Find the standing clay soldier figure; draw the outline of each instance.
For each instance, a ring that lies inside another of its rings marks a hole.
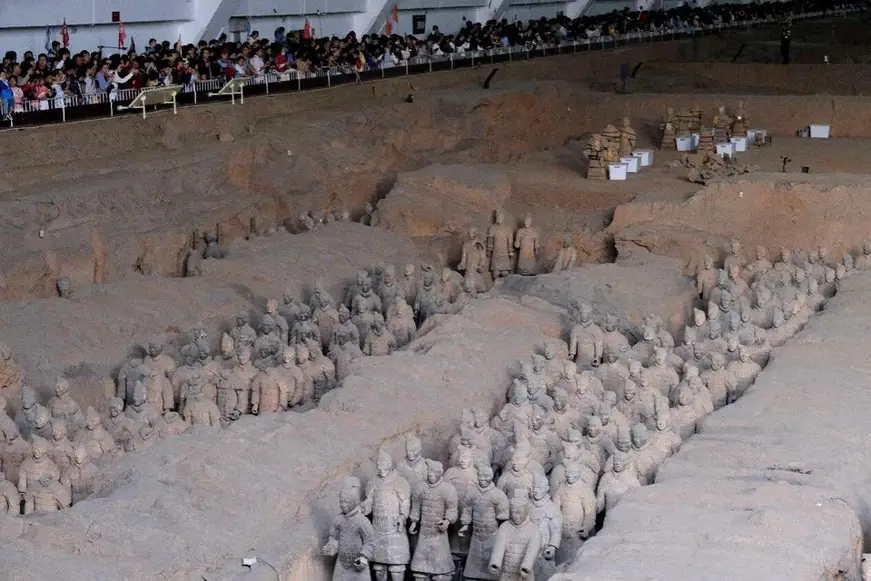
[[[494,279],[501,278],[512,273],[514,262],[514,235],[511,228],[504,224],[504,213],[500,210],[495,211],[495,219],[494,223],[490,225],[487,236],[487,253],[490,259],[490,269]]]
[[[255,376],[251,385],[251,413],[257,415],[265,413],[274,413],[286,410],[288,405],[287,393],[272,374],[269,369],[268,371],[262,371]]]
[[[597,487],[597,511],[606,513],[613,509],[624,495],[630,490],[641,486],[636,471],[632,469],[629,457],[625,452],[617,450],[612,457],[613,463],[611,471],[604,473]]]
[[[44,478],[48,478],[54,481],[58,481],[60,477],[60,472],[57,466],[49,456],[49,445],[47,441],[39,436],[35,435],[32,437],[31,452],[31,457],[23,461],[19,468],[17,487],[19,492],[23,494],[27,492],[29,488],[39,486],[39,481]]]
[[[266,306],[266,315],[270,316],[274,322],[281,342],[283,344],[287,344],[289,333],[289,325],[287,320],[279,312],[279,307],[277,299],[268,299]]]
[[[133,401],[125,407],[125,414],[131,421],[137,430],[144,425],[151,426],[154,419],[159,413],[148,404],[146,386],[141,382],[137,382],[133,394]]]
[[[96,465],[89,458],[85,446],[76,446],[73,451],[71,464],[62,472],[60,482],[69,488],[72,504],[79,502],[89,496],[93,490],[97,475],[98,470]]]
[[[253,347],[254,343],[257,339],[257,335],[253,328],[249,325],[249,317],[247,312],[243,311],[236,316],[235,327],[229,333],[237,348],[243,346]]]
[[[366,225],[372,227],[377,227],[380,221],[378,212],[375,206],[370,202],[366,202],[364,206],[364,215],[361,219],[361,224]]]
[[[4,442],[8,435],[14,431],[18,431],[17,425],[16,425],[14,420],[8,415],[7,408],[8,402],[6,397],[0,394],[0,442]]]
[[[57,420],[52,420],[51,425],[52,437],[48,440],[49,456],[60,470],[66,469],[72,461],[73,446],[67,436],[67,430],[64,422]]]
[[[126,403],[132,402],[133,396],[133,392],[136,382],[144,380],[146,370],[142,365],[142,360],[137,358],[133,358],[124,363],[118,373],[116,396],[120,398]]]
[[[581,478],[583,471],[579,462],[572,460],[566,460],[564,464],[565,474],[565,479],[562,485],[553,492],[553,502],[562,515],[562,523],[560,553],[558,560],[562,561],[571,559],[582,545],[584,540],[591,536],[595,529],[597,509],[596,496],[590,486]]]
[[[172,383],[168,377],[158,368],[147,368],[148,374],[144,381],[146,389],[148,403],[158,414],[175,409],[175,403]]]
[[[21,509],[20,505],[21,497],[15,485],[9,480],[4,472],[0,469],[0,520],[2,520],[2,515],[20,515]]]
[[[528,492],[523,489],[516,489],[509,501],[510,516],[509,520],[501,524],[497,532],[489,566],[492,574],[498,574],[499,581],[534,581],[534,570],[541,551],[541,541],[537,523],[529,519],[530,505]]]
[[[125,446],[126,441],[131,436],[134,429],[133,422],[128,418],[124,412],[124,402],[119,398],[115,397],[109,399],[107,408],[108,410],[107,416],[103,419],[103,426],[121,448]]]
[[[341,383],[345,378],[355,373],[358,365],[358,360],[364,355],[356,343],[351,342],[347,332],[341,330],[337,337],[338,344],[335,352],[331,352],[331,357],[335,366],[335,375],[337,383]]]
[[[452,485],[457,493],[458,507],[463,507],[469,499],[472,489],[477,485],[477,474],[474,464],[476,454],[479,461],[483,462],[482,455],[474,448],[465,445],[461,445],[455,449],[455,464],[445,471],[444,480]],[[464,561],[468,554],[469,545],[468,538],[458,536],[458,530],[460,526],[459,522],[455,522],[449,530],[450,546],[456,569],[462,568]],[[469,428],[464,428],[467,434],[471,433]]]
[[[383,318],[380,313],[374,313],[372,324],[365,338],[362,351],[364,355],[371,356],[381,356],[390,355],[396,347],[396,342],[392,334],[387,328]]]
[[[588,142],[584,150],[584,154],[587,158],[588,162],[586,178],[593,180],[602,180],[606,179],[607,175],[605,164],[607,160],[607,154],[599,134],[594,134]]]
[[[203,390],[204,381],[201,376],[197,375],[191,379],[187,387],[188,397],[188,401],[184,409],[183,415],[185,422],[191,425],[203,425],[215,427],[220,426],[221,416],[217,404],[205,397]]]
[[[346,332],[350,341],[359,347],[361,343],[358,327],[351,321],[351,314],[347,307],[343,304],[338,308],[338,323],[334,326],[332,338],[330,342],[330,347],[328,352],[332,352],[334,348],[338,343],[337,337],[340,332]]]
[[[736,239],[732,239],[730,242],[729,255],[725,260],[723,269],[728,273],[733,267],[737,267],[739,271],[744,268],[746,261],[741,252],[742,249],[740,241]]]
[[[538,233],[532,226],[532,219],[530,215],[527,215],[524,220],[524,225],[516,231],[514,246],[518,253],[517,270],[517,274],[528,276],[536,274],[537,270],[537,262],[539,250],[539,237]]]
[[[415,325],[413,309],[406,301],[403,297],[398,297],[392,303],[389,309],[386,322],[388,331],[393,335],[397,348],[403,347],[414,340],[417,330]],[[467,284],[470,279],[466,278]]]
[[[562,242],[562,247],[558,253],[552,268],[550,272],[558,272],[570,269],[574,267],[577,259],[577,252],[573,246],[572,236],[569,234],[564,234]]]
[[[855,269],[860,270],[866,270],[871,269],[871,241],[866,241],[863,245],[862,251],[854,261],[854,265]]]
[[[36,513],[50,513],[59,511],[69,507],[71,503],[71,499],[69,489],[60,483],[58,479],[51,477],[47,475],[43,475],[38,481],[34,482],[24,495],[24,514],[28,515]]]
[[[313,307],[312,308],[312,321],[318,328],[321,341],[321,348],[326,351],[329,347],[329,344],[333,335],[333,331],[339,319],[339,315],[332,298],[321,285],[317,285],[315,292],[312,298]]]
[[[324,556],[337,556],[332,576],[332,581],[369,581],[371,577],[369,569],[369,561],[372,556],[374,532],[369,520],[360,511],[360,481],[354,477],[347,477],[339,496],[339,503],[342,514],[335,518],[330,529],[328,543],[321,549]]]
[[[364,339],[372,324],[375,313],[383,313],[383,307],[380,299],[374,292],[371,279],[367,276],[361,282],[360,289],[353,302],[352,315],[352,320],[358,328],[361,337]]]
[[[549,494],[549,484],[547,478],[542,475],[536,475],[534,479],[530,510],[530,519],[536,523],[539,532],[541,549],[539,557],[536,561],[534,577],[542,581],[548,580],[555,572],[555,557],[561,543],[562,529],[562,515],[558,506],[554,503]]]
[[[22,464],[32,455],[31,445],[23,439],[17,429],[8,433],[5,439],[0,446],[0,466],[10,482],[17,484]]]
[[[290,333],[290,344],[296,345],[303,342],[308,339],[312,339],[321,342],[320,332],[319,328],[312,319],[312,312],[309,306],[304,304],[299,307],[298,318],[293,327]]]
[[[507,495],[493,484],[493,470],[489,465],[480,464],[476,466],[477,478],[477,485],[472,489],[463,506],[460,519],[461,525],[458,535],[463,537],[468,535],[470,525],[472,530],[469,546],[469,550],[462,578],[491,581],[498,579],[489,571],[489,561],[500,522],[507,520],[509,516],[509,505]]]
[[[173,358],[164,352],[164,345],[157,341],[152,341],[148,343],[147,354],[142,361],[142,366],[148,369],[155,369],[162,373],[164,377],[171,378],[177,366]]]
[[[0,341],[0,394],[7,390],[14,390],[20,386],[21,373],[13,357],[12,350]]]
[[[378,452],[376,467],[376,476],[371,480],[363,506],[364,515],[371,515],[373,528],[373,550],[371,559],[376,581],[387,581],[389,573],[391,581],[403,581],[405,571],[410,558],[409,542],[406,531],[406,524],[411,508],[411,488],[408,482],[395,471],[391,456],[383,449]]]
[[[218,236],[214,233],[210,232],[205,234],[206,246],[203,257],[206,259],[221,259],[225,257],[225,252],[219,245]]]
[[[485,243],[480,237],[476,228],[469,229],[468,240],[463,244],[462,251],[461,260],[457,268],[457,270],[462,272],[466,280],[472,282],[475,292],[486,292],[491,286],[490,274],[488,268],[487,252]]]
[[[269,372],[278,384],[279,389],[286,394],[287,407],[291,405],[297,401],[297,394],[304,389],[305,378],[302,371],[296,364],[296,353],[295,349],[289,347],[285,347],[282,353],[282,364],[269,370]]]
[[[707,254],[704,258],[702,268],[696,273],[696,285],[697,291],[703,302],[707,303],[711,298],[712,291],[717,287],[718,277],[718,269],[715,268],[713,258]]]
[[[423,485],[427,476],[427,462],[422,455],[422,445],[419,439],[413,435],[407,435],[405,442],[405,455],[397,467],[397,472],[410,484],[413,493],[418,488]]]
[[[593,322],[592,315],[592,310],[589,305],[581,304],[577,308],[578,318],[575,325],[572,329],[569,350],[569,357],[575,360],[578,369],[588,369],[600,365],[603,348],[603,335],[600,327]]]
[[[65,422],[70,432],[74,434],[79,429],[84,426],[84,416],[79,405],[72,397],[69,392],[70,388],[69,382],[63,378],[58,378],[55,388],[55,396],[50,399],[47,406],[51,414],[52,418]]]
[[[336,369],[335,365],[320,349],[320,344],[315,341],[309,340],[307,343],[309,354],[310,366],[308,370],[311,376],[314,389],[314,396],[317,401],[328,391],[333,390],[336,386]]]
[[[414,580],[449,581],[454,572],[455,566],[451,553],[447,531],[451,524],[458,520],[458,502],[457,493],[453,486],[442,478],[443,472],[441,463],[433,460],[426,460],[427,469],[426,482],[417,490],[413,491],[409,530],[409,534],[418,534],[418,539],[410,566]]]
[[[35,412],[32,423],[28,427],[28,431],[31,436],[35,434],[48,440],[52,438],[51,417],[50,413],[46,407],[39,405]]]

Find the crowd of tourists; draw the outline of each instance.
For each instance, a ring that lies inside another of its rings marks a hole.
[[[61,103],[65,97],[76,97],[83,103],[99,102],[101,96],[119,89],[135,89],[174,84],[188,85],[200,81],[277,73],[294,73],[305,75],[328,70],[335,73],[351,73],[376,68],[395,66],[417,57],[434,57],[518,46],[533,48],[566,42],[590,40],[625,34],[681,29],[761,19],[785,19],[802,12],[827,10],[867,0],[843,0],[837,7],[823,0],[745,4],[715,4],[702,8],[686,5],[668,10],[640,11],[621,10],[602,15],[569,19],[563,15],[526,22],[504,19],[478,23],[466,20],[457,31],[443,31],[435,25],[427,35],[372,34],[362,35],[350,31],[345,37],[319,37],[308,25],[304,31],[288,31],[279,27],[270,38],[253,30],[244,42],[233,41],[222,35],[216,39],[186,45],[153,39],[140,49],[131,42],[127,51],[106,56],[97,50],[72,50],[56,40],[42,53],[7,51],[0,63],[0,116],[25,111],[26,101],[38,101],[42,110]]]

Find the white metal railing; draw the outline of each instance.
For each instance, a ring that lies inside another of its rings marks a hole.
[[[609,47],[615,47],[620,43],[642,42],[697,33],[701,31],[711,31],[729,28],[742,28],[777,22],[776,17],[695,27],[671,28],[592,38],[585,38],[553,44],[536,44],[529,46],[508,46],[491,49],[448,54],[413,57],[391,65],[364,66],[360,74],[381,70],[383,77],[388,69],[404,70],[404,75],[414,74],[409,67],[428,66],[429,71],[433,70],[433,65],[450,62],[452,68],[459,62],[481,60],[507,55],[512,59],[514,55],[523,54],[526,58],[598,50],[604,50]],[[107,116],[114,115],[117,104],[125,104],[134,100],[141,89],[115,89],[90,95],[58,97],[50,94],[45,99],[24,101],[16,104],[13,110],[13,118],[48,111],[61,110],[61,121],[67,121],[67,110],[85,106],[108,105]],[[268,95],[271,86],[296,82],[298,90],[303,90],[302,81],[314,79],[326,79],[326,86],[345,83],[355,72],[352,66],[343,66],[304,72],[292,70],[283,73],[271,72],[247,80],[247,86],[264,86]],[[206,93],[219,91],[227,81],[223,79],[200,80],[184,85],[183,94],[192,94],[194,103]],[[793,21],[824,16],[822,10],[792,15]],[[827,12],[826,16],[843,15],[861,10],[858,7]]]

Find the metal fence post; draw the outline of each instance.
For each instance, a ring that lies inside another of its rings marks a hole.
[[[451,65],[451,70],[455,69],[454,68],[454,63],[453,54],[452,52],[449,56]]]
[[[298,91],[301,91],[301,77],[298,71],[295,74],[297,79],[298,87]]]
[[[198,92],[196,88],[196,86],[194,83],[193,88],[193,92],[194,104],[197,104],[198,101],[196,100],[198,99],[197,94]]]
[[[329,69],[327,69],[328,87],[332,86],[331,85],[331,70]]]
[[[432,70],[432,61],[431,57],[427,57],[429,71],[431,74]]]
[[[265,85],[265,92],[268,96],[269,92],[269,76],[267,73],[264,77]]]

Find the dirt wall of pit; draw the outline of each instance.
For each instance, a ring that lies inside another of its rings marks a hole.
[[[613,234],[617,252],[622,253],[638,248],[684,260],[691,273],[707,253],[718,259],[724,258],[729,238],[737,238],[743,243],[747,256],[753,256],[757,245],[765,246],[773,258],[782,248],[803,248],[822,246],[828,249],[831,257],[840,257],[846,252],[858,253],[869,236],[868,224],[871,219],[871,194],[859,176],[831,174],[822,176],[809,174],[791,174],[788,180],[780,174],[764,174],[760,173],[711,185],[683,202],[634,202],[618,206],[607,232]]]
[[[645,66],[640,72],[640,76],[647,77],[659,74],[676,74],[685,75],[715,90],[717,85],[724,82],[732,83],[738,82],[761,88],[773,89],[787,93],[826,95],[868,95],[871,91],[871,65],[863,64],[852,65],[844,64],[791,64],[787,67],[780,64],[734,63],[679,63],[663,61],[658,61]]]
[[[631,491],[606,518],[603,530],[579,551],[576,561],[553,581],[640,581],[674,579],[772,581],[859,580],[863,535],[871,524],[867,483],[871,467],[871,452],[867,432],[867,413],[871,400],[867,386],[871,365],[866,347],[871,318],[871,276],[864,274],[847,279],[825,309],[775,354],[752,388],[737,402],[707,417],[700,432],[660,469],[654,485]]]

